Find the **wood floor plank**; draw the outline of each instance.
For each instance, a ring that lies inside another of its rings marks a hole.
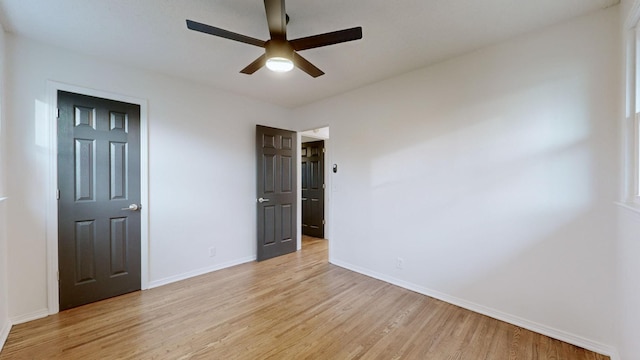
[[[17,359],[290,359],[384,359],[519,360],[542,359],[573,360],[604,360],[609,358],[515,326],[344,269],[327,263],[327,241],[305,237],[302,251],[262,262],[244,264],[150,290],[134,293],[68,310],[49,317],[13,327],[0,356],[0,360]]]

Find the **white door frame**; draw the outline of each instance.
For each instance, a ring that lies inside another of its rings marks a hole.
[[[46,207],[46,234],[47,256],[47,292],[48,314],[54,314],[59,312],[58,261],[58,210],[56,192],[58,188],[57,179],[57,94],[59,90],[140,105],[140,111],[141,200],[142,206],[141,215],[141,289],[147,289],[149,281],[149,210],[148,146],[148,109],[147,100],[130,96],[72,85],[48,80],[46,85],[48,110],[46,115],[49,133],[49,170],[47,176],[48,183]]]

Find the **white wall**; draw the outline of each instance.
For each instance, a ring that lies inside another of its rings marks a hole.
[[[287,113],[284,109],[167,76],[122,66],[9,35],[7,39],[8,87],[7,110],[9,147],[11,151],[8,185],[10,211],[8,215],[9,285],[9,312],[12,319],[25,320],[46,313],[46,207],[50,160],[49,126],[46,122],[47,80],[59,82],[148,100],[150,201],[144,205],[150,215],[150,280],[152,286],[223,266],[255,258],[255,123],[281,127]],[[208,251],[209,246],[217,246],[216,256],[210,259]]]
[[[8,297],[7,272],[7,254],[6,231],[6,202],[0,196],[0,349],[1,349],[9,333],[11,327],[11,323],[9,318]]]
[[[639,259],[640,253],[640,212],[621,207],[618,211],[619,220],[619,232],[617,248],[618,255],[617,259],[618,269],[618,307],[617,320],[618,324],[617,335],[617,345],[620,355],[620,359],[627,360],[636,359],[640,353],[640,343],[637,338],[640,333],[640,263]]]
[[[0,23],[0,350],[4,343],[8,334],[11,325],[9,320],[8,309],[8,299],[7,294],[8,290],[7,283],[7,258],[6,235],[6,211],[4,198],[6,197],[6,193],[4,183],[6,171],[5,163],[4,159],[6,150],[5,144],[6,140],[5,133],[5,118],[4,113],[5,103],[5,93],[4,89],[5,79],[5,33]]]
[[[626,16],[631,12],[632,8],[634,5],[635,0],[621,0],[620,3],[620,10],[622,15],[623,13],[623,18],[622,16],[621,20],[624,21],[626,20]]]
[[[332,262],[598,350],[610,351],[613,340],[614,251],[612,244],[617,225],[613,203],[617,196],[618,172],[617,120],[619,116],[621,50],[618,9],[611,8],[439,64],[298,109],[293,113],[299,130],[328,124],[331,128],[331,150],[339,171],[333,177]],[[402,259],[403,270],[396,267],[398,258]]]
[[[1,23],[0,24],[0,198],[5,197],[7,192],[6,189],[6,179],[5,172],[6,160],[5,162],[6,154],[6,146],[5,148],[6,136],[5,105],[6,103],[5,98],[6,70],[5,66],[6,62],[6,42],[5,38],[6,36]]]
[[[616,343],[621,360],[636,359],[640,353],[640,342],[638,342],[638,334],[640,334],[640,280],[640,261],[638,261],[640,254],[640,209],[630,203],[629,207],[622,206],[617,209],[618,221],[618,234],[616,246],[617,254],[616,261],[617,267],[616,282],[617,286]],[[622,24],[621,28],[622,32],[621,39],[626,31],[624,23],[632,14],[634,4],[640,2],[636,0],[623,0],[620,7]],[[629,150],[624,145],[621,149],[621,157],[625,156]],[[624,98],[622,98],[620,107],[624,108]],[[626,195],[623,188],[622,194],[624,199]],[[620,185],[624,188],[625,184]]]

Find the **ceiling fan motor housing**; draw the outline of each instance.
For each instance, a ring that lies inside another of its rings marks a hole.
[[[292,60],[293,56],[294,50],[290,43],[283,39],[270,39],[265,44],[265,51],[267,59],[276,58],[282,58]]]

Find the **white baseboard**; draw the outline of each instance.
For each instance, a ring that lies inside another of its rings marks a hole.
[[[238,265],[257,260],[255,256],[251,256],[219,264],[191,271],[181,274],[153,281],[150,282],[148,287],[149,289],[165,285],[179,281],[188,279],[197,276],[209,273],[215,271]]]
[[[620,360],[617,351],[614,347],[590,340],[577,335],[540,324],[506,313],[430,289],[398,279],[367,269],[334,259],[330,259],[330,263],[361,274],[425,295],[460,307],[499,320],[521,327],[576,346],[608,356],[613,360]]]
[[[10,320],[13,326],[14,325],[20,324],[24,323],[42,318],[46,317],[50,314],[49,313],[48,309],[42,309],[37,311],[12,318]]]
[[[7,321],[7,323],[3,325],[1,329],[0,330],[0,351],[1,351],[9,335],[10,331],[12,327],[11,322]]]

